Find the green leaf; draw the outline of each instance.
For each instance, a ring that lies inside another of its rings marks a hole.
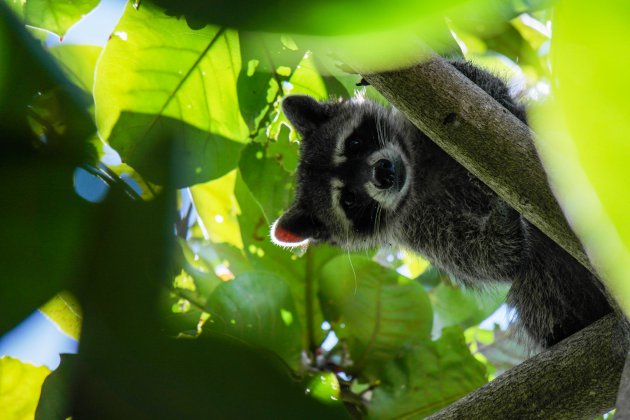
[[[276,34],[271,34],[240,32],[239,37],[241,49],[241,60],[243,64],[238,77],[237,85],[240,110],[251,131],[257,129],[265,112],[272,106],[274,101],[282,91],[281,88],[282,82],[287,80],[304,55],[304,50],[287,41],[283,42],[283,36]]]
[[[64,0],[27,0],[24,5],[24,16],[27,24],[48,30],[62,37],[70,27],[80,20],[83,16],[92,10],[99,2],[99,0],[74,0],[70,1]]]
[[[48,50],[55,58],[69,80],[85,92],[89,93],[91,98],[92,93],[96,63],[103,49],[104,48],[98,46],[78,45],[65,45],[63,44],[52,47]]]
[[[46,376],[50,374],[50,370],[46,367],[36,367],[32,365],[24,363],[8,356],[4,356],[0,358],[0,405],[3,418],[12,419],[18,419],[33,418],[35,413],[41,390],[42,384]]]
[[[251,143],[243,149],[239,165],[241,174],[243,179],[263,210],[267,226],[274,222],[290,204],[293,194],[293,179],[282,167],[277,160],[271,159],[266,157],[266,150],[262,145],[255,143]]]
[[[630,124],[630,101],[630,86],[627,82],[627,69],[630,64],[630,50],[628,44],[619,41],[630,37],[630,4],[622,2],[596,3],[578,0],[570,5],[560,4],[554,9],[552,63],[554,101],[548,101],[545,106],[533,115],[534,125],[538,134],[537,146],[555,194],[574,230],[584,246],[591,261],[611,289],[626,314],[630,314],[630,202],[628,198],[628,181],[630,177]]]
[[[218,179],[191,187],[190,191],[195,208],[201,220],[204,229],[203,236],[207,236],[213,243],[225,243],[240,249],[243,248],[237,217],[238,211],[238,205],[234,196],[234,186],[236,178],[236,170]]]
[[[61,292],[39,309],[65,333],[76,340],[78,340],[80,335],[82,315],[80,307],[74,296],[66,292]]]
[[[241,211],[239,221],[245,253],[254,270],[272,272],[287,282],[291,290],[300,322],[303,327],[303,348],[317,346],[324,336],[320,327],[323,319],[316,294],[317,290],[317,281],[322,266],[332,258],[342,253],[341,250],[324,245],[313,247],[301,258],[291,252],[272,243],[269,238],[269,224],[261,208],[243,180],[241,176],[237,176],[235,192]],[[265,178],[266,182],[261,184],[259,194],[274,187],[270,178]]]
[[[75,378],[77,374],[77,366],[78,356],[70,354],[61,354],[61,361],[59,366],[51,374],[47,376],[41,388],[41,394],[35,415],[36,420],[49,420],[66,419],[72,416],[70,404],[72,397],[72,392]]]
[[[385,364],[380,373],[381,385],[374,390],[373,396],[368,406],[368,418],[378,419],[393,418],[424,418],[436,411],[463,397],[487,382],[485,367],[470,354],[461,331],[460,327],[452,327],[444,330],[439,340],[413,346],[401,356]]]
[[[140,114],[123,111],[111,134],[110,143],[120,154],[122,158],[150,181],[159,184],[165,184],[165,174],[164,159],[168,157],[178,168],[173,181],[175,186],[181,188],[221,177],[236,167],[243,145],[218,135],[197,128],[178,119],[164,116],[160,117],[152,114]],[[150,131],[145,129],[150,126]]]
[[[219,177],[234,167],[238,158],[238,142],[244,142],[248,137],[248,129],[239,112],[236,90],[236,81],[241,67],[237,34],[220,28],[207,28],[193,32],[183,21],[168,16],[160,9],[146,2],[137,11],[130,2],[98,62],[94,89],[97,123],[100,135],[122,154],[123,159],[141,172],[145,171],[149,177],[155,177],[157,170],[154,156],[147,154],[166,134],[175,138],[175,148],[181,153],[176,157],[183,162],[181,169],[185,172],[179,176],[178,185],[190,185]]]
[[[301,348],[301,327],[290,290],[287,283],[272,273],[257,272],[238,276],[233,280],[219,285],[207,304],[207,309],[211,316],[204,326],[204,330],[218,332],[236,338],[252,345],[261,347],[271,350],[281,357],[295,370],[300,370]]]
[[[394,271],[381,266],[366,257],[354,256],[350,266],[347,256],[338,256],[323,267],[320,288],[320,298],[328,320],[333,321],[333,328],[338,337],[347,339],[354,363],[351,371],[360,372],[365,368],[392,358],[407,344],[428,339],[432,324],[432,312],[429,298],[421,286],[414,282],[403,284],[398,283],[398,274]]]

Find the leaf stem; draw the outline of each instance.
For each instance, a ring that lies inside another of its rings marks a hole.
[[[313,258],[312,252],[307,251],[305,256],[306,260],[305,292],[306,317],[307,339],[308,341],[307,346],[313,357],[311,362],[315,363],[315,357],[318,346],[315,335],[314,314],[314,287]]]

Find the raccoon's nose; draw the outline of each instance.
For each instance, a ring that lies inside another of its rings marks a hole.
[[[389,189],[394,185],[395,181],[395,169],[394,164],[390,161],[386,159],[381,159],[374,164],[372,168],[373,170],[373,183],[377,188],[382,189]]]

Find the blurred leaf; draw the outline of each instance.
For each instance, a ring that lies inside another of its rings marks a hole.
[[[286,283],[272,273],[257,272],[238,276],[234,280],[221,284],[211,296],[207,306],[209,312],[211,316],[204,326],[204,330],[221,333],[245,342],[251,345],[263,347],[272,351],[281,357],[296,371],[300,371],[302,333],[300,322],[295,311],[295,307],[291,293]]]
[[[197,31],[190,30],[184,22],[167,16],[163,11],[146,2],[137,10],[129,3],[99,61],[94,89],[97,123],[100,135],[119,151],[125,161],[149,177],[155,179],[155,157],[146,154],[166,133],[176,139],[175,148],[182,153],[175,156],[183,162],[176,184],[180,186],[207,181],[218,177],[233,169],[238,158],[239,143],[248,139],[248,131],[239,111],[236,90],[236,82],[240,67],[239,45],[236,33],[217,28],[208,28]]]
[[[35,415],[36,420],[51,420],[66,419],[72,416],[71,408],[72,394],[74,383],[77,373],[77,362],[78,356],[71,354],[61,354],[61,360],[60,364],[51,374],[47,376],[41,388],[41,394]]]
[[[99,2],[99,0],[75,0],[71,1],[63,0],[27,0],[24,4],[24,16],[27,24],[48,30],[62,37],[68,29],[94,8]]]
[[[322,35],[345,34],[381,30],[415,24],[424,16],[438,14],[464,2],[460,0],[450,0],[439,2],[418,2],[407,0],[396,0],[386,4],[373,0],[357,2],[339,2],[328,0],[317,0],[309,2],[287,4],[280,1],[259,2],[251,0],[214,0],[210,9],[205,1],[194,0],[183,3],[171,0],[153,0],[153,2],[166,8],[174,15],[184,15],[192,27],[199,27],[205,24],[219,24],[241,29],[270,32],[311,34]],[[483,2],[477,2],[477,6],[483,8]]]
[[[160,184],[165,184],[164,161],[167,157],[178,166],[178,170],[173,181],[176,187],[184,187],[221,177],[236,167],[242,144],[197,128],[178,119],[164,116],[158,117],[154,115],[133,113],[123,111],[111,132],[110,143],[127,163],[151,181]],[[147,127],[151,127],[149,131],[145,131]]]
[[[320,298],[328,320],[333,321],[333,328],[338,337],[347,339],[354,364],[351,371],[360,372],[370,364],[376,364],[392,358],[408,343],[428,340],[432,322],[432,313],[429,297],[418,283],[398,284],[398,274],[394,271],[383,267],[368,258],[358,256],[352,257],[352,266],[348,265],[348,256],[338,256],[323,267],[320,288]]]
[[[0,417],[7,419],[24,419],[33,418],[44,380],[50,373],[49,369],[43,366],[39,367],[24,363],[8,356],[4,356],[0,358]]]
[[[415,345],[399,357],[383,365],[380,375],[381,383],[374,391],[371,401],[368,406],[368,418],[380,419],[403,418],[423,418],[461,398],[487,382],[484,366],[470,354],[461,331],[460,327],[452,327],[444,330],[439,340]]]
[[[582,242],[594,266],[606,281],[626,313],[630,314],[630,203],[628,197],[628,181],[630,177],[630,124],[630,86],[627,82],[627,70],[630,66],[630,44],[620,41],[630,37],[630,6],[627,2],[611,0],[597,3],[582,1],[573,2],[569,5],[559,2],[554,13],[554,36],[551,54],[553,74],[553,95],[557,100],[547,102],[532,118],[538,133],[537,146],[554,191],[573,228]]]
[[[23,19],[24,11],[24,0],[4,0],[4,1],[15,14],[21,19]]]
[[[174,194],[163,194],[149,203],[131,202],[122,194],[110,193],[105,201],[99,205],[99,217],[107,217],[108,223],[99,225],[93,237],[98,238],[86,264],[88,282],[82,285],[79,296],[85,315],[79,359],[81,363],[73,403],[73,418],[201,418],[209,415],[228,418],[249,417],[295,417],[307,412],[317,418],[341,418],[343,410],[322,405],[304,394],[303,384],[291,377],[287,367],[278,358],[267,352],[256,351],[224,336],[209,334],[194,340],[173,340],[162,337],[157,305],[160,286],[168,282],[172,263],[173,217],[175,213]]]
[[[195,207],[199,216],[203,222],[204,227],[211,240],[216,243],[226,243],[241,249],[243,248],[237,217],[239,211],[238,204],[234,195],[234,185],[236,177],[236,171],[232,171],[218,179],[191,187],[190,190]]]
[[[63,292],[58,294],[51,300],[39,309],[65,333],[76,340],[78,340],[80,335],[82,315],[80,307],[74,296],[67,292]]]
[[[263,116],[281,91],[281,83],[288,79],[304,55],[304,50],[299,48],[293,43],[287,41],[283,42],[284,37],[278,34],[271,34],[244,32],[239,32],[239,38],[241,49],[241,60],[243,64],[238,77],[237,85],[240,110],[249,127],[250,131],[256,131]]]
[[[74,170],[77,165],[89,161],[95,154],[92,146],[84,140],[92,134],[93,126],[88,115],[80,105],[72,88],[48,54],[44,52],[39,42],[33,39],[14,18],[4,2],[0,2],[0,61],[10,58],[10,66],[0,65],[0,185],[0,189],[10,204],[0,206],[0,215],[5,222],[2,233],[6,246],[0,254],[0,266],[4,275],[0,278],[0,293],[2,309],[0,320],[0,334],[7,331],[73,281],[79,269],[88,218],[88,206],[74,193],[73,182]]]

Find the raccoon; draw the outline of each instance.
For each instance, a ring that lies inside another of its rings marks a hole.
[[[386,107],[361,97],[346,100],[319,102],[309,96],[293,95],[284,99],[282,106],[285,114],[302,139],[297,177],[295,200],[290,207],[271,227],[271,238],[278,245],[290,247],[323,242],[354,250],[389,245],[405,248],[427,259],[434,266],[450,274],[466,287],[477,288],[494,283],[510,283],[507,304],[516,310],[516,324],[536,344],[546,349],[612,311],[600,285],[593,275],[433,142],[393,107]],[[516,102],[502,80],[468,62],[452,61],[452,65],[526,124],[525,108]]]

